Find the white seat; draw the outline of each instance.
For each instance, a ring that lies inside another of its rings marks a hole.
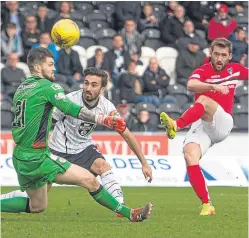
[[[31,75],[30,72],[30,71],[27,64],[23,62],[18,62],[17,64],[17,68],[19,68],[23,70],[26,77],[29,77]]]
[[[2,69],[3,68],[6,66],[4,64],[0,62],[0,72]]]
[[[141,57],[144,57],[142,58],[147,57],[155,57],[156,55],[156,54],[155,50],[149,47],[143,46],[141,48]]]
[[[208,58],[209,56],[209,52],[210,54],[209,49],[210,48],[206,48],[204,49],[203,50],[203,51]]]
[[[157,49],[156,54],[156,56],[159,61],[164,58],[177,58],[178,54],[178,51],[175,49],[171,47],[159,47],[161,48]]]
[[[109,49],[105,47],[100,45],[95,45],[88,47],[86,51],[86,55],[87,59],[88,59],[92,58],[95,54],[96,49],[100,48],[101,50],[102,48],[103,53],[106,53],[108,50]]]
[[[176,80],[176,74],[175,70],[176,64],[176,58],[164,58],[159,61],[159,66],[166,71],[166,72],[170,77],[170,83],[171,85],[175,84]]]
[[[143,65],[137,65],[136,69],[136,73],[137,72],[139,76],[142,76],[149,65],[149,62],[150,58],[148,57],[142,57],[138,60],[142,61]]]
[[[156,52],[156,56],[158,60],[159,64],[160,67],[163,68],[170,77],[171,79],[170,84],[175,84],[176,80],[176,74],[175,70],[176,64],[176,60],[178,56],[178,51],[175,49],[171,47],[160,47]]]
[[[72,49],[76,51],[77,52],[78,52],[80,59],[81,64],[84,70],[85,68],[86,70],[87,64],[87,56],[85,48],[82,48],[84,47],[78,45],[74,45],[73,47],[72,45]]]

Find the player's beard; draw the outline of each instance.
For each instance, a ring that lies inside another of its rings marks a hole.
[[[87,91],[85,93],[83,90],[83,97],[85,101],[86,102],[90,104],[92,104],[92,103],[97,101],[99,99],[100,93],[100,89],[98,93],[96,93],[96,96],[93,96],[93,94]],[[86,94],[89,93],[91,94]]]
[[[54,81],[54,74],[53,71],[50,75],[48,74],[43,70],[42,69],[42,73],[43,77],[51,81]]]
[[[215,70],[219,72],[223,70],[229,62],[229,59],[225,62],[224,63],[220,61],[216,62],[218,63],[213,62],[215,61],[211,59],[211,62],[214,69],[215,67]],[[219,66],[220,66],[220,68],[216,67]]]

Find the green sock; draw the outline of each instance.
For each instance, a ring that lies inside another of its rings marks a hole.
[[[91,196],[100,204],[113,211],[121,214],[125,217],[129,219],[130,219],[131,211],[131,210],[132,209],[128,208],[117,201],[101,184],[100,187],[97,191],[93,192],[90,192]]]
[[[15,197],[11,198],[1,199],[1,212],[15,213],[24,212],[30,212],[29,205],[29,198],[25,197]]]

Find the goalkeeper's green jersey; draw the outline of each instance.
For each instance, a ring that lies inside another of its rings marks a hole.
[[[51,125],[52,117],[52,112],[53,106],[57,107],[61,111],[73,117],[77,117],[81,108],[81,107],[70,101],[65,95],[61,86],[46,79],[38,76],[31,76],[24,81],[18,88],[14,96],[13,102],[14,106],[14,119],[12,125],[12,135],[17,147],[20,147],[24,149],[43,149],[47,148],[48,142],[48,137]]]

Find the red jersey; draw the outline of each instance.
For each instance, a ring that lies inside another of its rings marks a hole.
[[[212,91],[205,92],[201,93],[195,93],[195,100],[197,100],[200,95],[204,95],[212,99],[218,103],[227,113],[232,114],[232,112],[234,101],[234,96],[235,90],[238,80],[248,80],[248,68],[244,67],[244,66],[237,63],[228,63],[223,70],[219,72],[215,70],[210,61],[210,63],[205,64],[195,70],[189,78],[189,80],[196,79],[194,80],[199,80],[206,83],[213,84],[226,85],[229,89],[229,93],[225,95],[218,92]]]

